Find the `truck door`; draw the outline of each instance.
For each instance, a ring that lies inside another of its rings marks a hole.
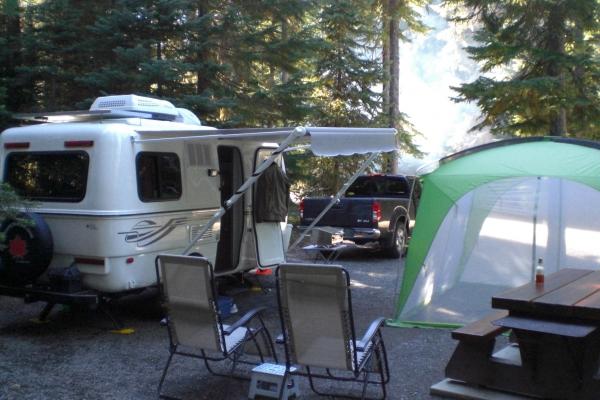
[[[239,262],[240,251],[244,226],[244,199],[240,199],[221,219],[220,238],[218,243],[215,267],[215,272],[226,272],[235,269]],[[242,157],[238,148],[230,146],[219,146],[217,151],[219,164],[220,176],[220,197],[222,206],[228,200],[243,183],[243,172]]]
[[[286,222],[256,222],[256,212],[257,208],[253,206],[253,216],[258,265],[261,267],[271,267],[279,264],[285,262],[284,237],[283,232],[286,227]],[[255,168],[267,157],[272,153],[273,149],[263,149],[256,151],[255,164]],[[257,200],[256,192],[259,190],[271,190],[272,188],[256,185],[254,186],[254,199]],[[282,167],[282,161],[277,162],[279,167]]]

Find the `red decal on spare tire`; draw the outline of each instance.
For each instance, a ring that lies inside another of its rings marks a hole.
[[[10,254],[14,257],[23,257],[28,254],[27,247],[27,242],[22,239],[19,235],[16,235],[14,239],[9,242],[9,250]]]

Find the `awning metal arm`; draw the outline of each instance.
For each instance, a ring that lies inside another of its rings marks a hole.
[[[185,248],[182,254],[185,255],[190,251],[203,235],[231,208],[258,179],[262,174],[288,146],[296,140],[306,134],[306,129],[302,127],[299,127],[294,129],[288,137],[282,141],[279,147],[267,158],[259,165],[253,173],[237,190],[225,203],[210,219],[192,240],[188,247]]]
[[[306,131],[304,127],[298,127],[293,129],[289,128],[278,129],[266,128],[262,130],[254,128],[245,131],[241,129],[213,130],[205,130],[200,134],[186,135],[181,131],[144,131],[138,130],[138,133],[151,134],[173,134],[173,136],[165,137],[143,138],[145,139],[132,137],[132,143],[156,143],[188,141],[232,140],[239,139],[247,139],[252,138],[255,140],[262,140],[269,141],[268,137],[275,135],[286,134],[291,134],[297,129],[304,129],[304,135]]]

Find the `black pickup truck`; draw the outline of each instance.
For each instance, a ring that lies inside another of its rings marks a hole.
[[[344,194],[323,217],[316,225],[343,228],[344,234],[344,240],[349,240],[359,244],[375,242],[391,257],[398,258],[404,255],[408,237],[413,224],[421,189],[418,179],[414,177],[394,175],[365,175],[357,178]],[[331,201],[331,198],[304,198],[300,204],[301,226],[305,227],[309,226]]]

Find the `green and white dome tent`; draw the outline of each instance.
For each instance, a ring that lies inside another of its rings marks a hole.
[[[466,150],[440,160],[439,167],[423,177],[423,190],[397,303],[396,317],[389,324],[400,326],[458,326],[478,319],[491,311],[491,297],[503,291],[526,283],[534,279],[536,265],[541,258],[546,275],[565,267],[600,270],[600,143],[557,137],[536,137],[500,141]]]

